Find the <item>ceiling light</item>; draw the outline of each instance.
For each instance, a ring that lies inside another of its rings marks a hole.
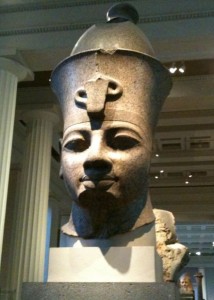
[[[176,67],[175,63],[172,63],[171,68],[170,66],[169,71],[172,75],[173,74],[177,71],[177,67]]]
[[[198,250],[195,254],[199,256],[201,255],[201,252],[199,251]]]
[[[159,157],[159,154],[157,153],[154,155],[157,157]]]
[[[185,181],[185,184],[189,184],[189,181]]]
[[[213,240],[212,245],[214,248],[214,242]]]
[[[183,74],[184,73],[186,68],[184,62],[182,62],[178,69],[179,72]]]
[[[189,174],[188,177],[191,178],[192,178],[192,174]]]
[[[160,173],[164,173],[164,170],[160,170]]]
[[[155,179],[158,179],[160,177],[156,176],[155,175]]]

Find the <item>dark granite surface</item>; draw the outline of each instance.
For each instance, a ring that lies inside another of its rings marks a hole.
[[[66,300],[70,299],[75,300],[81,300],[85,299],[90,300],[108,300],[112,299],[119,300],[162,300],[176,300],[180,299],[178,295],[178,291],[173,283],[46,283],[24,283],[22,293],[22,300]]]

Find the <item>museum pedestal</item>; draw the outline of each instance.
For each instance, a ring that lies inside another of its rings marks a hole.
[[[94,300],[113,300],[111,299],[121,300],[180,300],[179,296],[178,291],[174,283],[111,283],[103,283],[99,282],[100,283],[32,283],[24,283],[22,291],[22,300],[44,300],[42,299],[51,300],[66,300],[70,299],[75,300],[83,300],[87,299]]]
[[[82,239],[78,237],[74,237],[63,235],[63,240],[64,247],[56,248],[50,248],[49,261],[48,282],[163,282],[162,276],[163,272],[162,267],[162,261],[156,251],[155,228],[153,222],[125,234],[119,234],[107,239]]]
[[[62,248],[51,248],[49,262],[48,282],[162,282],[162,278],[160,270],[162,270],[160,257],[157,255],[155,247],[151,246],[136,246],[132,247],[102,247]]]
[[[68,237],[65,234],[63,244],[68,247],[54,248],[50,248],[48,280],[47,284],[30,284],[24,283],[22,300],[29,299],[76,299],[107,300],[109,299],[126,300],[132,299],[151,300],[175,300],[179,299],[177,288],[173,283],[162,283],[162,263],[161,259],[157,254],[155,244],[155,237],[154,224],[149,224],[128,233],[115,236],[105,240],[85,240],[80,238]]]

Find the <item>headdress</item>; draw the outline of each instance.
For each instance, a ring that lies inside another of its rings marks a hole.
[[[118,4],[110,9],[107,13],[107,24],[92,25],[80,38],[73,49],[70,56],[62,61],[54,70],[51,77],[51,86],[58,98],[62,109],[64,120],[64,129],[79,123],[91,121],[96,119],[103,120],[115,120],[132,122],[139,126],[147,119],[152,128],[156,125],[158,115],[165,99],[169,93],[172,84],[168,70],[155,58],[154,52],[148,40],[142,31],[135,25],[139,18],[137,11],[130,4]],[[121,68],[123,71],[121,75]]]

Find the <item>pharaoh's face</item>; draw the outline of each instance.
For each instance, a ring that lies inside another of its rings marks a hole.
[[[119,54],[109,55],[98,53],[94,53],[73,61],[66,65],[59,83],[61,87],[60,94],[64,101],[63,110],[65,130],[62,145],[61,170],[65,183],[74,201],[80,206],[85,207],[96,204],[103,207],[122,206],[132,202],[144,199],[146,201],[148,181],[148,171],[150,162],[151,146],[151,107],[150,103],[153,99],[153,92],[155,85],[154,75],[148,63],[136,57]],[[74,75],[71,70],[75,70]]]
[[[147,190],[147,181],[151,149],[151,142],[149,137],[137,126],[127,122],[115,121],[104,121],[99,129],[91,129],[91,124],[88,122],[71,126],[65,131],[62,144],[62,155],[61,168],[63,177],[66,185],[74,201],[80,206],[85,207],[93,205],[93,201],[99,201],[104,207],[108,205],[108,196],[114,202],[110,205],[121,206],[134,201],[142,200]]]

